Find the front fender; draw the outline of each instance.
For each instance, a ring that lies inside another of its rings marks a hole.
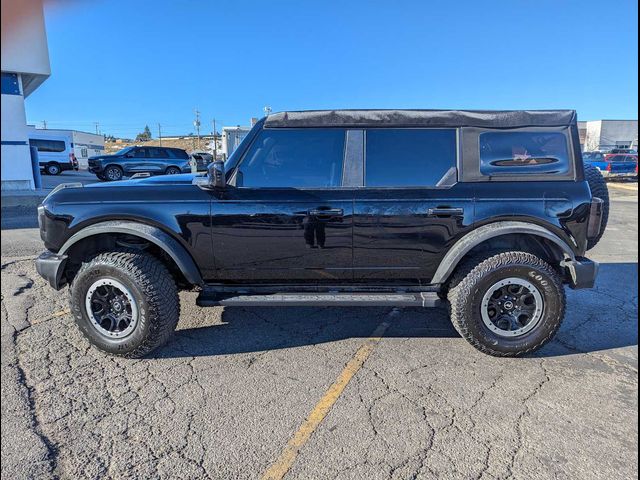
[[[204,282],[201,274],[193,259],[183,246],[175,239],[165,232],[156,227],[146,224],[128,221],[117,221],[113,220],[99,223],[88,226],[77,232],[68,239],[59,250],[58,255],[63,256],[74,244],[83,239],[95,235],[107,233],[119,233],[128,234],[142,238],[156,245],[168,254],[176,264],[188,282],[194,285],[203,286]]]

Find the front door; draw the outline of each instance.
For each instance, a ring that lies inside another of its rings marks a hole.
[[[314,280],[320,283],[336,283],[352,279],[352,236],[353,190],[342,187],[342,181],[345,133],[342,129],[265,129],[259,133],[234,171],[230,173],[229,184],[223,192],[214,193],[211,210],[214,257],[219,280],[223,281],[283,283]]]
[[[469,230],[473,221],[473,187],[468,184],[457,183],[457,135],[455,129],[408,129],[370,129],[365,132],[365,149],[364,188],[356,190],[354,205],[354,277],[356,281],[388,283],[428,284],[447,250],[459,236]]]

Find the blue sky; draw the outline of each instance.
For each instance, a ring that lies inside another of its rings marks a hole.
[[[576,108],[581,119],[638,118],[638,13],[636,0],[528,1],[523,0],[445,1],[249,1],[68,1],[56,0],[45,7],[52,75],[27,101],[27,120],[40,126],[45,119],[50,128],[75,128],[92,132],[99,121],[101,133],[132,137],[148,123],[155,136],[158,122],[163,125],[163,134],[191,132],[195,106],[202,112],[203,131],[211,131],[210,121],[215,117],[219,125],[248,124],[249,118],[262,116],[265,104],[279,110],[330,108],[458,108],[481,109]]]

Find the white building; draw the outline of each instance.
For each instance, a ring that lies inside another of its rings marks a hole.
[[[637,149],[638,145],[638,120],[597,120],[586,122],[586,136],[584,146],[585,151],[608,150],[616,148],[630,148]]]
[[[50,75],[50,65],[44,19],[42,0],[2,0],[1,5],[1,176],[1,186],[3,190],[34,189],[33,174],[29,148],[24,99],[39,87]]]
[[[240,144],[250,131],[252,127],[235,126],[237,127],[223,127],[222,136],[222,152],[224,160],[226,160]]]
[[[71,146],[71,150],[75,156],[81,169],[86,169],[88,166],[88,158],[92,156],[101,155],[105,155],[105,143],[104,136],[87,132],[73,130],[57,129],[39,129],[29,125],[29,138],[36,138],[45,139],[49,133],[52,137],[64,137]]]

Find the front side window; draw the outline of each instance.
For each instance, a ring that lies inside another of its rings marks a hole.
[[[54,140],[32,139],[30,141],[30,145],[36,147],[39,153],[40,152],[57,153],[66,151],[66,145],[64,141]]]
[[[560,132],[520,132],[487,132],[480,134],[480,170],[482,174],[490,176],[497,175],[545,174],[563,174],[569,171],[569,156],[566,136]]]
[[[429,187],[437,185],[450,169],[456,166],[456,131],[452,129],[371,129],[366,131],[366,149],[365,182],[366,187]]]
[[[236,174],[236,186],[257,188],[261,187],[272,188],[320,188],[337,187],[341,184],[345,137],[344,129],[275,129],[273,130],[263,130],[254,141],[241,162]]]

